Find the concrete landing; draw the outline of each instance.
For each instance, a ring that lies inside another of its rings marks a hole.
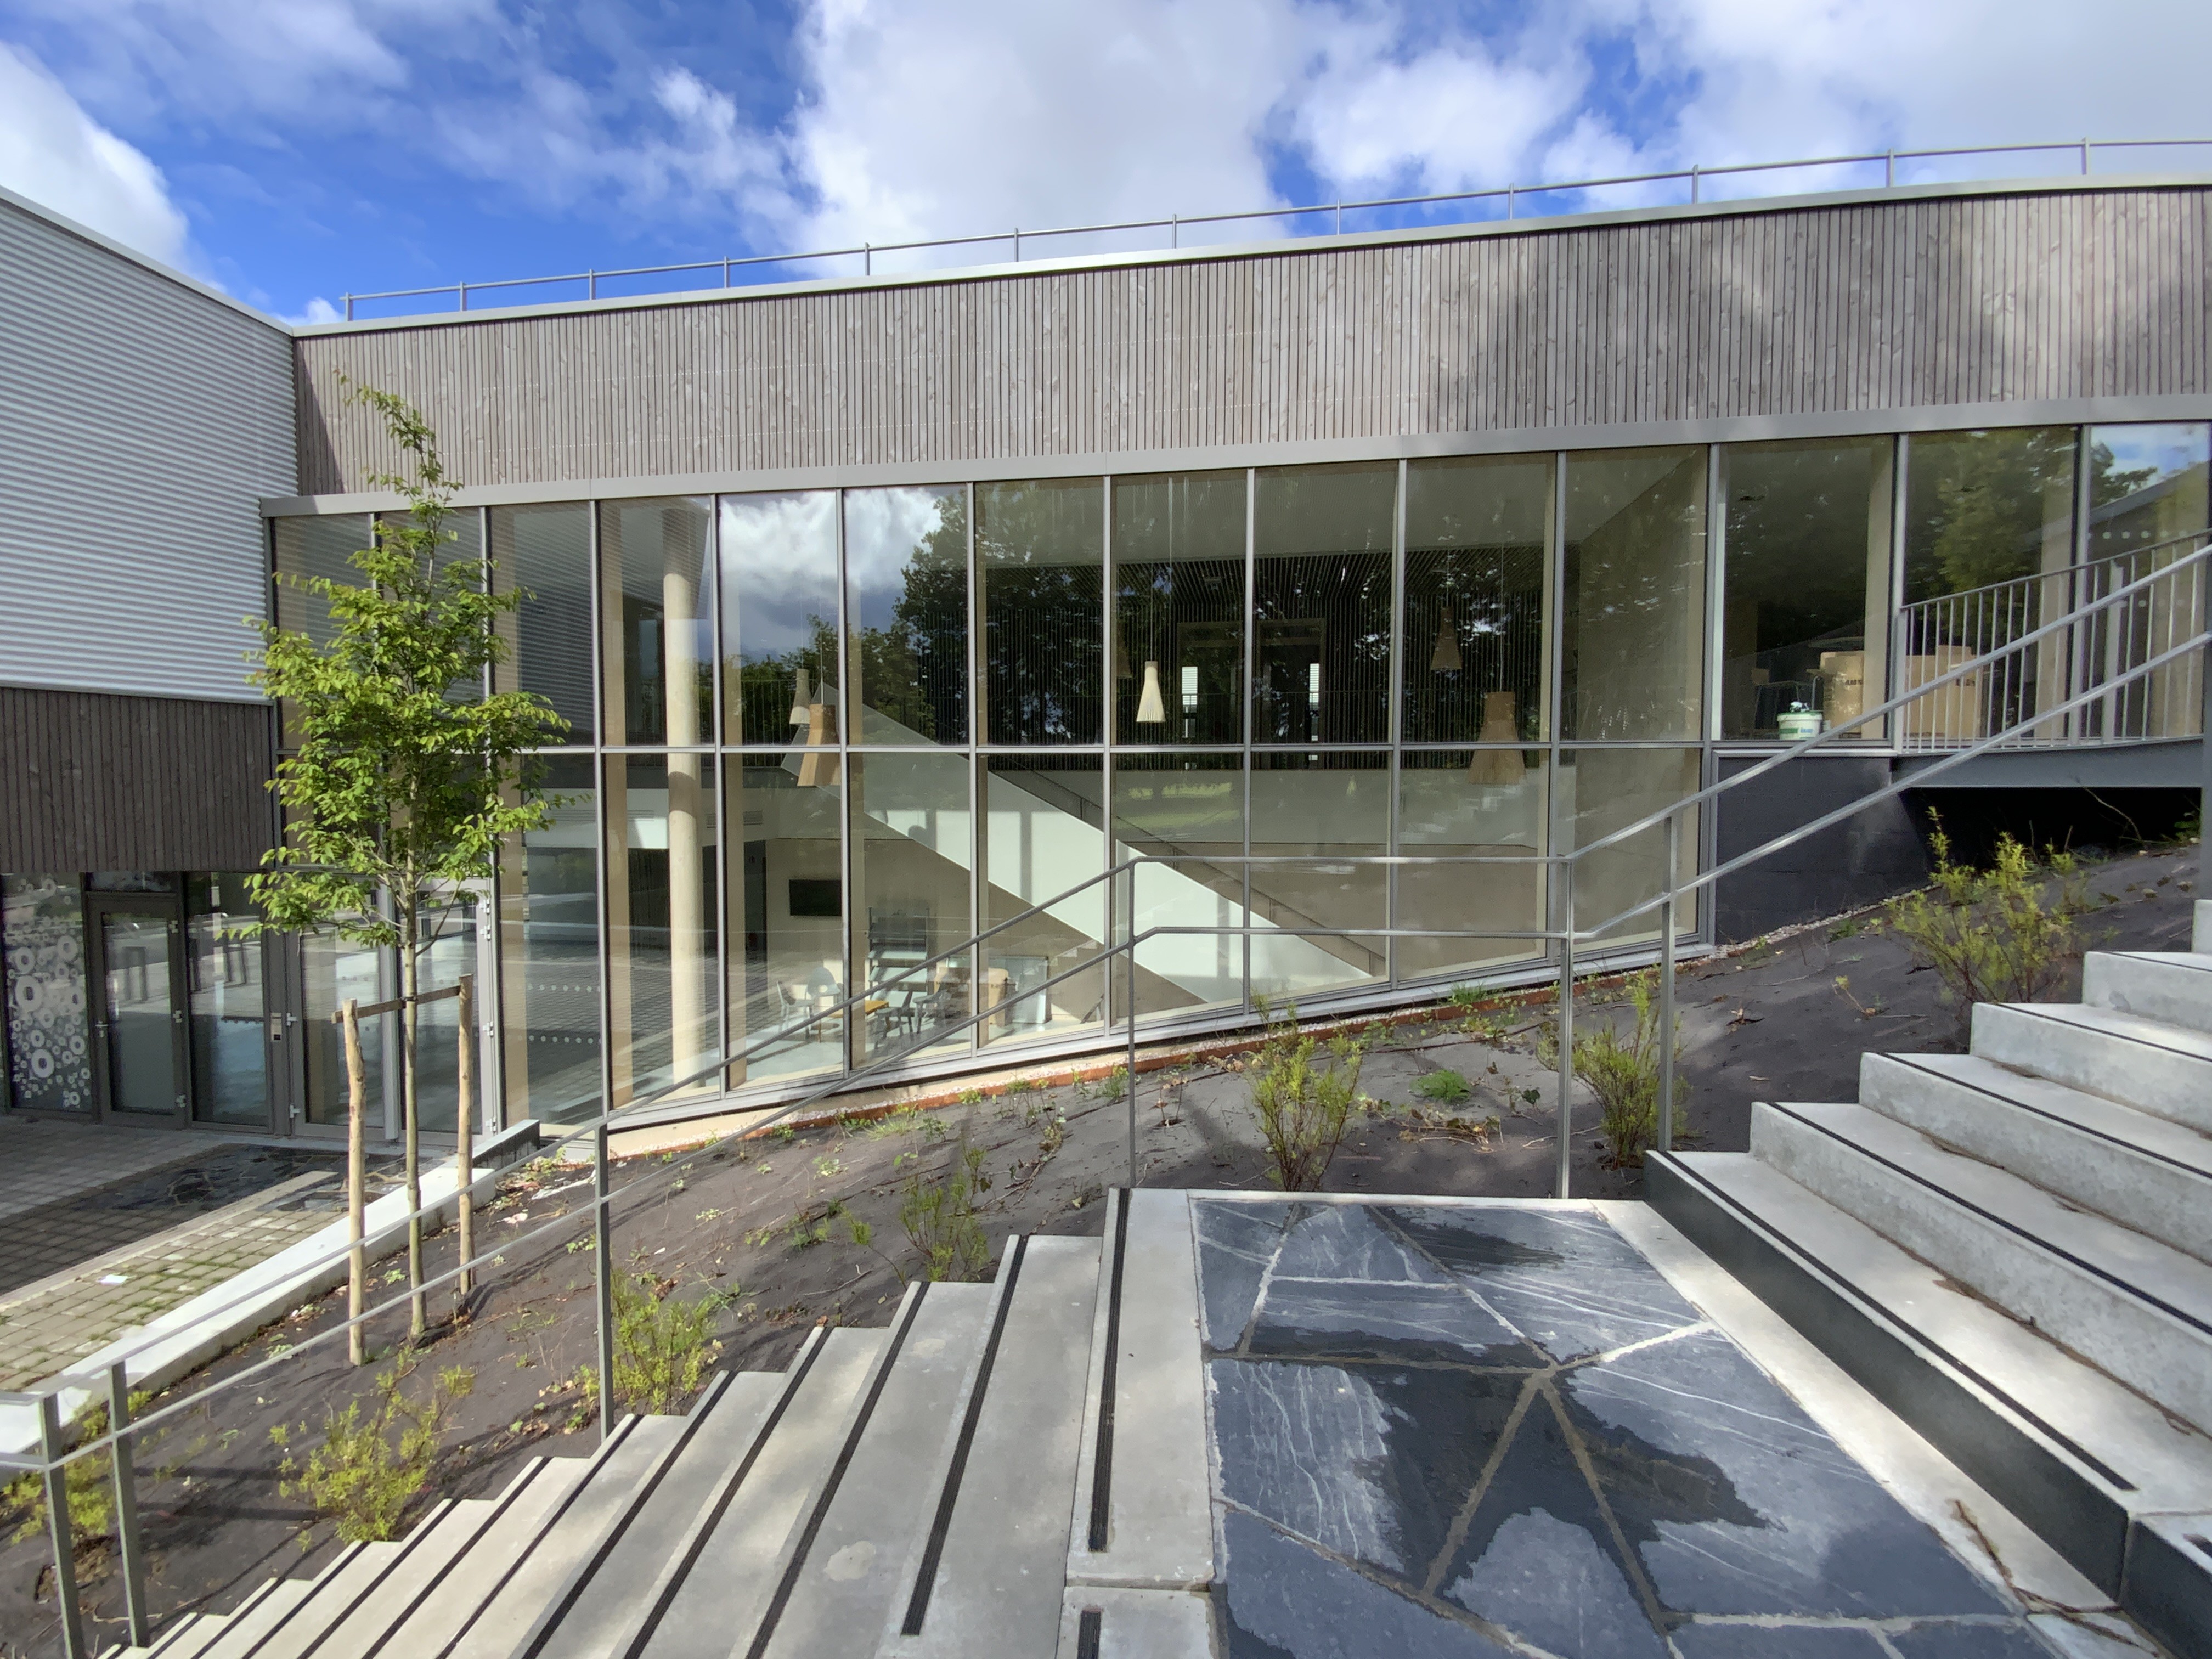
[[[1216,1601],[1224,1655],[1407,1658],[1540,1651],[1580,1659],[1950,1654],[2040,1659],[2056,1650],[1987,1559],[1973,1565],[1845,1447],[1802,1403],[1807,1367],[1785,1388],[1652,1259],[1671,1250],[1674,1278],[1706,1262],[1644,1206],[1503,1201],[1296,1201],[1195,1194],[1219,1563]],[[1718,1295],[1741,1294],[1714,1272]]]

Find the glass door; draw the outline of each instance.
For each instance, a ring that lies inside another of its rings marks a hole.
[[[88,907],[94,1000],[94,1057],[101,1109],[106,1115],[143,1122],[184,1123],[189,1114],[186,981],[179,909],[173,896],[135,894],[92,897]]]

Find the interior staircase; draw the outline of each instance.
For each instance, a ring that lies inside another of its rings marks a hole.
[[[535,1460],[495,1498],[441,1502],[400,1541],[350,1545],[313,1579],[272,1579],[228,1614],[186,1615],[131,1654],[179,1659],[756,1659],[951,1658],[1196,1659],[1212,1651],[1206,1593],[1214,1577],[1194,1262],[1185,1194],[1117,1193],[1102,1239],[1036,1236],[1008,1240],[994,1283],[912,1285],[887,1328],[815,1328],[786,1371],[718,1375],[685,1417],[629,1417],[590,1456]]]
[[[2197,902],[2190,953],[2090,953],[2079,1006],[1976,1006],[1968,1054],[1866,1054],[1856,1104],[1759,1103],[1747,1152],[1653,1155],[1646,1191],[1656,1208],[2180,1654],[2212,1654],[2212,903]]]

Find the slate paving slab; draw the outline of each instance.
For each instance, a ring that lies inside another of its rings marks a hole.
[[[2030,1658],[2050,1654],[2017,1607],[1974,1574],[1589,1205],[1541,1203],[1413,1205],[1199,1200],[1196,1211],[1223,1584],[1217,1604],[1231,1659],[1386,1659],[1534,1651],[1570,1659],[1726,1659],[1739,1654],[1793,1659]]]

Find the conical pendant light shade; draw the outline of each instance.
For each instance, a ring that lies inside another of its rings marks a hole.
[[[1430,666],[1432,672],[1457,672],[1462,665],[1451,611],[1448,605],[1442,612],[1437,636]]]
[[[1136,725],[1164,724],[1166,717],[1157,660],[1147,660],[1145,665],[1144,681],[1135,720]]]
[[[805,726],[810,723],[809,706],[811,699],[808,672],[805,666],[797,669],[793,703],[790,712],[788,724],[796,726]]]

